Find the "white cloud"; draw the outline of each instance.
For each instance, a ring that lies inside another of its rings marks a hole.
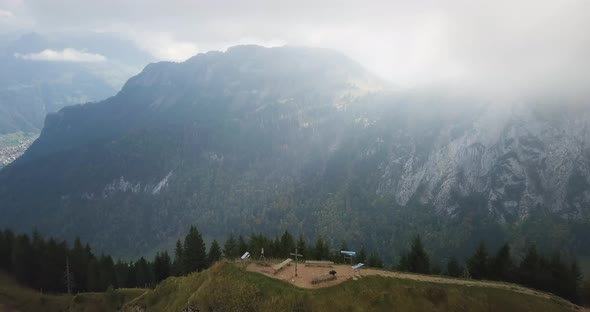
[[[236,0],[205,1],[201,0],[141,0],[142,6],[131,0],[80,1],[76,0],[0,0],[0,7],[15,13],[13,20],[29,18],[35,30],[61,32],[100,29],[120,34],[135,41],[137,45],[159,59],[181,61],[199,52],[222,50],[237,43],[257,43],[268,46],[280,43],[330,48],[342,51],[374,72],[400,86],[419,87],[423,85],[450,84],[468,90],[481,89],[484,93],[513,95],[555,92],[565,94],[584,91],[590,95],[590,42],[587,29],[590,29],[590,0],[499,0],[495,1],[429,0],[410,1],[400,0],[307,0],[291,1],[257,0],[248,1]]]
[[[60,51],[50,49],[46,49],[38,53],[33,53],[25,54],[15,53],[14,57],[26,60],[41,61],[69,62],[88,62],[93,63],[98,62],[102,62],[106,61],[106,57],[100,54],[90,53],[70,48],[65,49]]]
[[[0,9],[0,20],[8,19],[14,17],[14,14],[10,11]]]
[[[173,61],[183,61],[193,56],[199,52],[197,45],[194,42],[188,41],[177,40],[169,34],[164,32],[154,32],[152,33],[139,33],[130,34],[129,37],[134,40],[139,47],[149,53],[154,57],[160,60]]]

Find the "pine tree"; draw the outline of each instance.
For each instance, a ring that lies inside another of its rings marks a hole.
[[[210,247],[208,255],[208,266],[210,266],[221,259],[221,249],[217,241],[213,240]]]
[[[99,262],[99,283],[101,290],[105,290],[109,288],[117,288],[116,281],[116,277],[114,267],[114,263],[110,255],[101,255]]]
[[[280,257],[285,258],[289,257],[290,253],[294,251],[295,249],[295,244],[294,239],[291,234],[287,231],[285,231],[281,237],[280,244],[281,245],[280,252]]]
[[[430,271],[430,261],[428,255],[424,249],[422,244],[420,235],[417,235],[414,240],[409,254],[407,259],[408,261],[409,271],[417,273],[428,274]]]
[[[87,291],[95,292],[104,290],[100,288],[100,284],[99,267],[97,260],[93,258],[89,260],[86,277],[87,275],[87,283],[86,287]]]
[[[475,253],[472,257],[468,259],[467,264],[471,277],[475,279],[483,279],[488,278],[489,273],[489,262],[487,248],[485,242],[482,241],[477,249]]]
[[[146,258],[141,257],[138,261],[135,262],[135,284],[136,286],[141,288],[145,288],[149,287],[150,284],[151,286],[152,279],[152,275],[150,272],[150,267],[148,263],[145,259]]]
[[[367,261],[367,263],[369,267],[378,268],[383,268],[383,262],[380,257],[376,254],[375,253],[371,253]]]
[[[11,258],[14,241],[14,233],[8,229],[3,232],[0,231],[0,269],[4,270],[7,272],[12,272],[12,260]]]
[[[463,273],[464,269],[459,263],[455,257],[451,257],[448,262],[447,265],[447,269],[446,273],[448,276],[455,277],[461,277]]]
[[[168,254],[165,250],[164,252],[156,254],[154,258],[153,264],[154,278],[155,282],[158,283],[169,277],[171,272],[171,261]]]
[[[239,257],[248,251],[248,246],[243,236],[241,235],[239,235],[238,242],[238,253],[237,257]]]
[[[184,267],[184,258],[183,260],[184,253],[183,242],[182,244],[181,240],[177,240],[176,244],[175,249],[174,261],[172,267],[172,274],[175,276],[181,276],[185,274]]]
[[[58,292],[62,292],[67,289],[63,286],[67,286],[64,279],[64,274],[66,269],[67,249],[65,242],[59,244],[51,237],[45,245],[45,251],[42,262],[41,273],[38,277],[38,287],[47,291]]]
[[[367,262],[367,258],[366,251],[364,245],[362,245],[359,252],[357,256],[357,261],[360,263],[365,263]]]
[[[87,276],[88,266],[90,259],[94,257],[91,252],[89,248],[84,248],[79,238],[76,238],[74,244],[73,248],[69,251],[70,267],[71,272],[74,278],[74,283],[76,286],[76,290],[81,291],[87,290]]]
[[[317,260],[325,260],[329,258],[330,256],[330,250],[328,245],[320,236],[316,242],[314,249],[314,258]]]
[[[306,243],[302,235],[300,234],[296,244],[297,252],[305,257],[307,256],[307,248]]]
[[[238,249],[236,240],[234,235],[230,233],[230,235],[224,244],[223,253],[226,258],[230,259],[234,259],[238,257],[239,251]]]
[[[184,244],[184,252],[183,256],[184,266],[184,270],[186,274],[194,272],[201,271],[207,267],[207,260],[206,247],[201,235],[195,227],[192,225],[185,239]]]
[[[119,259],[118,259],[114,266],[117,285],[121,288],[129,288],[134,286],[135,285],[130,282],[130,272],[129,265]]]
[[[512,281],[513,264],[510,252],[510,248],[508,244],[504,244],[498,251],[496,255],[492,258],[490,267],[491,271],[489,277],[492,279],[504,281]]]
[[[43,271],[45,265],[43,261],[46,253],[46,245],[44,239],[36,229],[33,232],[31,243],[32,253],[31,265],[29,267],[30,272],[28,273],[33,277],[32,286],[38,289],[43,289]]]
[[[567,298],[574,303],[581,304],[581,292],[583,280],[583,276],[577,261],[573,261],[569,269],[567,277],[567,286],[566,288]]]
[[[519,275],[520,282],[524,284],[531,287],[539,287],[537,280],[537,277],[540,271],[540,257],[538,253],[535,245],[531,245],[528,249],[523,259],[520,264],[519,269]]]
[[[402,254],[404,255],[401,255],[397,268],[400,271],[406,272],[410,271],[410,267],[408,255],[406,254]]]
[[[15,278],[20,282],[32,286],[35,278],[34,272],[36,272],[35,266],[36,262],[34,258],[35,254],[28,236],[26,235],[20,235],[15,238],[12,250],[11,264]]]

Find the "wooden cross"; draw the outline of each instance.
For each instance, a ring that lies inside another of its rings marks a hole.
[[[298,248],[296,247],[295,253],[290,253],[290,255],[295,256],[295,277],[299,276],[298,275],[297,270],[298,257],[303,257],[303,255],[299,254],[298,253]]]

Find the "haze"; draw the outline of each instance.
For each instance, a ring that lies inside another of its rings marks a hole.
[[[298,45],[330,48],[343,52],[377,74],[403,88],[412,88],[436,85],[463,91],[476,92],[497,98],[539,97],[548,95],[566,97],[585,104],[590,88],[590,1],[578,0],[542,1],[391,1],[295,1],[289,2],[261,0],[253,1],[118,1],[110,0],[96,1],[60,0],[50,1],[0,0],[0,33],[32,31],[44,33],[78,33],[93,32],[108,33],[130,40],[159,60],[183,61],[196,53],[222,49],[239,44],[257,44],[265,46]],[[90,51],[69,51],[70,59],[56,51],[40,51],[33,55],[14,55],[21,58],[33,60],[48,56],[58,60],[89,61],[102,60],[101,56]]]

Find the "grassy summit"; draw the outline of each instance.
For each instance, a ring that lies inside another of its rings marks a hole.
[[[153,290],[129,289],[110,291],[103,293],[85,293],[74,296],[64,295],[42,295],[37,292],[17,286],[14,281],[3,276],[0,279],[0,309],[13,308],[23,312],[31,311],[190,311],[186,308],[203,311],[420,311],[575,311],[576,307],[564,301],[539,297],[506,290],[471,286],[437,284],[377,276],[368,276],[356,281],[350,280],[335,286],[318,289],[301,289],[278,280],[253,272],[248,272],[237,266],[226,262],[222,262],[201,273],[194,273],[185,277],[170,277]]]
[[[301,289],[278,280],[267,277],[257,273],[247,272],[234,265],[226,263],[219,263],[208,270],[180,278],[170,278],[152,290],[126,304],[124,311],[180,311],[188,307],[205,311],[400,311],[575,311],[576,307],[562,300],[547,299],[506,290],[471,286],[437,284],[377,276],[368,276],[356,281],[350,280],[336,286],[318,289]]]

